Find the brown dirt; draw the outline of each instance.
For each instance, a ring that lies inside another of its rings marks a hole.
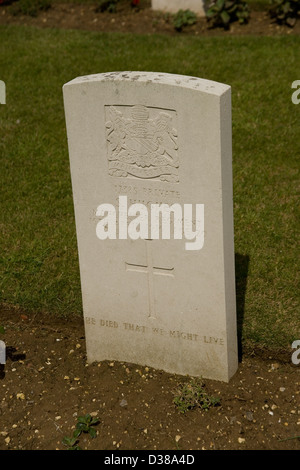
[[[242,25],[236,22],[231,25],[230,29],[226,31],[222,28],[212,28],[207,22],[205,18],[198,18],[196,24],[185,28],[180,32],[175,31],[171,18],[160,12],[153,12],[150,7],[150,0],[141,1],[141,8],[131,8],[129,0],[122,0],[118,6],[116,13],[96,12],[96,4],[54,4],[48,11],[42,12],[36,17],[24,16],[14,16],[9,13],[9,6],[0,6],[0,24],[19,24],[40,27],[54,27],[70,29],[80,29],[105,32],[128,32],[140,34],[155,33],[174,35],[184,35],[189,34],[202,36],[262,35],[283,35],[287,34],[300,35],[300,21],[296,22],[294,29],[284,25],[279,25],[272,19],[267,11],[260,11],[252,10],[248,24]]]
[[[300,450],[300,413],[299,404],[300,366],[292,365],[290,352],[275,356],[267,352],[245,351],[236,374],[228,384],[204,379],[204,388],[208,394],[220,398],[220,405],[204,411],[196,407],[182,415],[173,403],[174,394],[180,383],[189,381],[190,377],[182,377],[134,364],[111,362],[87,365],[83,324],[78,318],[66,321],[40,314],[30,315],[17,309],[1,308],[1,323],[5,325],[6,331],[2,337],[5,341],[8,354],[7,361],[0,371],[0,450],[9,449],[40,450],[64,449],[61,439],[72,434],[77,421],[77,417],[89,413],[99,418],[96,438],[92,439],[87,433],[79,436],[79,445],[82,449],[113,450],[247,450]]]

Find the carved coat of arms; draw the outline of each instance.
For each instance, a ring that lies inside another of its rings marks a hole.
[[[179,165],[177,139],[177,132],[173,125],[173,118],[169,111],[155,109],[152,113],[151,119],[149,110],[146,106],[140,105],[136,105],[131,107],[122,107],[124,111],[120,111],[116,106],[106,106],[106,125],[108,148],[108,153],[109,175],[117,177],[126,177],[157,180],[168,182],[178,182],[178,173]]]

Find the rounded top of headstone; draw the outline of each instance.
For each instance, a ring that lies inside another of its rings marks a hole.
[[[221,96],[224,93],[230,89],[230,86],[225,84],[201,78],[183,75],[165,73],[153,72],[125,71],[121,72],[109,72],[78,77],[63,86],[76,85],[91,82],[136,82],[164,84],[166,85],[177,86],[205,92],[209,94]]]

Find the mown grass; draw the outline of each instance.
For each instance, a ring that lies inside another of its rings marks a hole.
[[[81,297],[76,238],[62,94],[62,85],[77,76],[116,70],[148,70],[191,75],[227,83],[232,86],[235,247],[237,254],[237,276],[239,324],[242,342],[253,342],[272,347],[285,347],[300,337],[299,324],[298,255],[297,246],[299,206],[297,194],[300,146],[299,132],[300,108],[291,102],[291,83],[299,78],[300,46],[298,37],[224,38],[169,37],[156,35],[109,34],[7,26],[0,28],[0,79],[7,83],[7,104],[0,106],[1,137],[0,146],[1,170],[1,206],[0,301],[5,304],[18,305],[30,311],[45,311],[52,315],[81,315]]]

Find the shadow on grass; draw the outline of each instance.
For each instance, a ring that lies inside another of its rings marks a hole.
[[[238,346],[238,352],[239,362],[242,358],[242,334],[244,317],[245,299],[247,286],[247,282],[249,266],[250,259],[248,255],[242,255],[238,253],[235,253],[235,265],[236,287],[236,295],[237,317],[237,324]]]

